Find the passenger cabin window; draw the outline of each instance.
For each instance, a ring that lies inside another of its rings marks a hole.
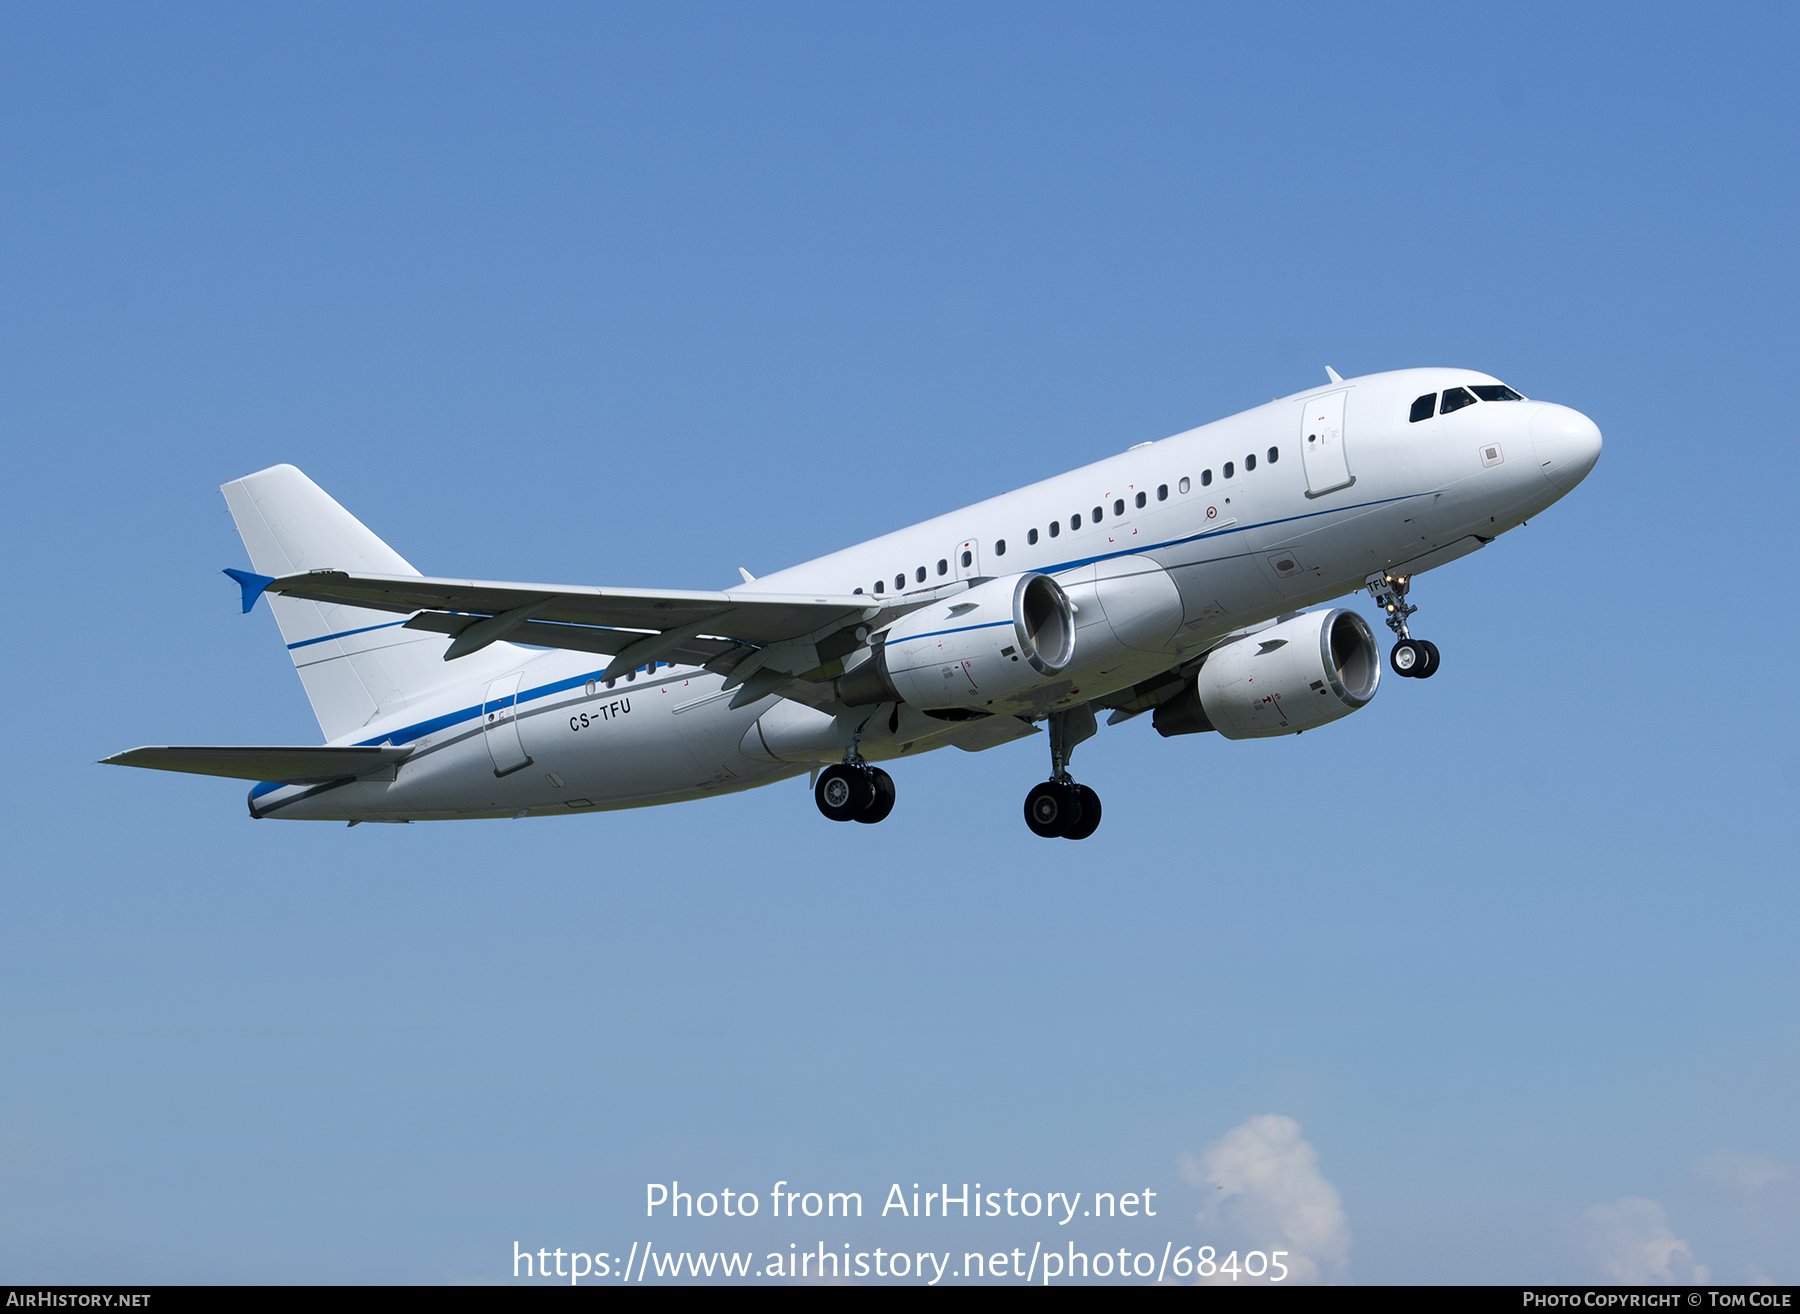
[[[1039,536],[1039,531],[1035,528],[1028,530],[1027,540],[1029,545],[1034,545],[1038,542]]]
[[[1234,463],[1230,462],[1226,462],[1223,467],[1223,478],[1230,479],[1234,477],[1235,470]]]
[[[937,564],[936,571],[939,576],[947,575],[948,567],[947,559],[940,559]]]
[[[1093,523],[1098,524],[1102,522],[1104,513],[1104,507],[1097,505],[1092,510],[1092,517]]]
[[[1434,413],[1437,395],[1436,392],[1418,397],[1412,404],[1409,419],[1413,424],[1432,417]]]
[[[1179,482],[1179,491],[1184,494],[1189,493],[1191,485],[1189,477],[1183,477]]]
[[[1165,484],[1157,486],[1157,497],[1158,501],[1166,501],[1168,497],[1168,486]]]
[[[1051,538],[1059,536],[1060,532],[1060,521],[1051,521],[1048,527],[1048,532]]]
[[[858,585],[853,591],[853,595],[860,595],[864,593],[864,589]]]
[[[916,569],[915,574],[916,582],[923,584],[927,578],[927,570],[925,566],[921,566]]]
[[[1209,486],[1213,480],[1213,472],[1209,469],[1203,471],[1201,478],[1201,482],[1202,486]]]
[[[1256,458],[1254,454],[1248,454],[1245,459],[1245,467],[1246,471],[1251,471],[1255,469],[1256,465]]]
[[[1003,556],[1006,551],[1006,541],[1003,539],[996,541],[994,549],[996,556]]]
[[[1070,525],[1071,531],[1078,531],[1081,527],[1082,519],[1079,513],[1070,516]]]
[[[884,594],[884,585],[882,581],[876,581],[873,587],[876,594]]]
[[[1278,447],[1271,447],[1267,453],[1267,459],[1270,464],[1278,463],[1279,455],[1279,451]]]
[[[1505,385],[1470,385],[1470,390],[1483,402],[1518,401],[1526,400],[1519,394]]]
[[[968,551],[963,551],[960,560],[962,568],[969,568],[972,564],[972,553]]]
[[[1143,491],[1136,494],[1135,503],[1136,507],[1140,509],[1146,507],[1147,496]]]
[[[896,575],[894,585],[896,592],[903,592],[905,585],[905,575],[902,573]]]
[[[1459,387],[1444,391],[1439,414],[1445,415],[1475,403],[1475,399],[1466,389]]]
[[[1125,504],[1123,499],[1116,499],[1113,505],[1113,514],[1117,517],[1122,517],[1125,512]]]

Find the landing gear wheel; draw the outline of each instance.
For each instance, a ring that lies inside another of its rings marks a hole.
[[[1028,827],[1040,837],[1051,838],[1063,836],[1082,823],[1082,798],[1078,787],[1056,781],[1047,781],[1034,786],[1025,799],[1024,814]]]
[[[1390,655],[1390,664],[1396,675],[1409,678],[1419,677],[1426,673],[1427,649],[1422,641],[1405,638],[1395,644]]]
[[[1429,678],[1437,672],[1441,659],[1437,646],[1429,640],[1418,641],[1419,646],[1424,650],[1425,660],[1422,668],[1415,670],[1414,675],[1418,678]]]
[[[1075,785],[1074,790],[1080,795],[1081,807],[1079,819],[1062,834],[1064,838],[1072,840],[1085,839],[1094,833],[1101,821],[1102,809],[1099,796],[1093,789],[1085,785]]]
[[[815,788],[815,799],[822,814],[831,820],[843,822],[856,819],[875,802],[875,786],[870,774],[841,764],[828,767],[821,773]]]
[[[872,784],[872,797],[868,805],[854,816],[855,821],[867,824],[875,824],[885,819],[892,811],[896,797],[896,790],[891,775],[878,768],[872,768],[869,773]]]

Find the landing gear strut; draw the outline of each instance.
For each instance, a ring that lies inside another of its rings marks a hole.
[[[1049,719],[1050,742],[1053,768],[1051,779],[1032,787],[1025,800],[1024,814],[1027,825],[1037,835],[1048,838],[1084,839],[1092,835],[1100,824],[1102,809],[1099,795],[1090,787],[1076,783],[1066,768],[1074,746],[1095,733],[1096,725],[1092,710],[1085,706],[1054,714]]]
[[[1409,678],[1428,678],[1436,673],[1440,664],[1440,654],[1436,645],[1427,640],[1414,639],[1410,634],[1407,619],[1419,609],[1406,601],[1410,586],[1410,576],[1377,572],[1367,577],[1366,586],[1377,603],[1383,608],[1387,625],[1400,638],[1390,653],[1390,665],[1396,675]]]
[[[875,824],[885,819],[892,811],[897,796],[894,782],[888,773],[867,763],[860,753],[861,724],[852,731],[844,762],[827,768],[820,773],[815,785],[815,800],[822,814],[833,821],[855,821],[867,824]]]

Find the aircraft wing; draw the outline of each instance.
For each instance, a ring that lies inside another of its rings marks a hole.
[[[315,784],[354,778],[400,763],[414,751],[407,747],[247,746],[149,746],[136,748],[102,759],[102,763],[287,784]]]
[[[820,669],[856,647],[855,627],[882,614],[884,601],[870,596],[639,590],[570,585],[506,583],[319,570],[268,580],[265,591],[315,602],[414,614],[406,627],[455,636],[444,657],[452,661],[500,639],[612,655],[609,677],[655,660],[683,658],[731,675],[740,684],[767,665],[766,682],[780,670],[796,676]],[[927,603],[939,589],[892,599],[884,609],[899,613]]]

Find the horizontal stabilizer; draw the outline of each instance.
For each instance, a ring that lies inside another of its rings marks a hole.
[[[414,751],[409,747],[373,746],[333,747],[325,746],[145,746],[102,759],[102,763],[286,784],[316,784],[359,777],[400,763]]]

